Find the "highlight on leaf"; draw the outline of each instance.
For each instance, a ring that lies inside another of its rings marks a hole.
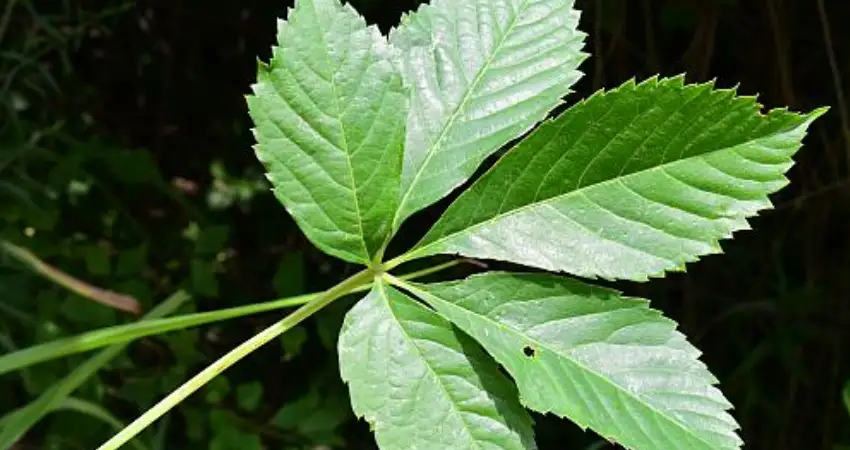
[[[592,286],[563,277],[545,274],[494,273],[470,277],[461,281],[427,285],[399,282],[473,338],[509,372],[516,382],[524,405],[536,411],[568,418],[583,428],[589,427],[604,437],[630,448],[695,450],[738,449],[742,442],[735,432],[739,426],[727,411],[732,406],[715,386],[717,380],[698,359],[700,353],[676,328],[676,323],[649,308],[646,300],[623,297],[611,290]]]
[[[260,64],[257,83],[253,85],[254,94],[248,97],[249,112],[255,124],[256,154],[265,165],[275,194],[312,242],[326,252],[350,262],[370,264],[389,236],[399,190],[408,96],[400,74],[392,62],[390,46],[377,28],[366,24],[350,5],[343,6],[338,0],[299,0],[287,19],[278,23],[278,42],[269,65]]]
[[[401,25],[390,33],[390,43],[399,50],[399,63],[406,82],[412,90],[401,182],[401,199],[394,223],[396,228],[410,215],[438,201],[469,179],[484,160],[512,140],[528,131],[562,101],[583,74],[576,69],[588,55],[582,52],[585,34],[578,30],[579,14],[572,0],[435,0],[403,18]]]
[[[486,354],[473,342],[436,313],[379,279],[370,293],[347,314],[338,341],[341,376],[349,384],[354,411],[370,423],[382,450],[419,448],[437,450],[470,450],[487,448],[511,450],[535,449],[530,417],[518,402],[515,388]]]
[[[712,83],[687,85],[681,77],[627,82],[615,90],[600,92],[546,123],[511,150],[454,203],[413,250],[398,261],[442,253],[506,261],[585,277],[642,281],[684,268],[685,264],[720,251],[719,240],[730,238],[733,232],[750,228],[747,219],[772,206],[767,196],[787,185],[786,174],[811,122],[826,110],[820,109],[808,114],[796,114],[780,108],[762,115],[754,97],[737,97],[733,89],[715,89]]]

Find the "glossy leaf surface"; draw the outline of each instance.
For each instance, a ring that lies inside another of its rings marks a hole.
[[[686,263],[721,250],[718,241],[749,227],[746,219],[771,206],[768,195],[787,185],[786,173],[809,125],[822,111],[803,116],[776,109],[763,116],[752,97],[736,97],[733,90],[716,90],[709,84],[684,86],[682,77],[626,84],[613,91],[600,93],[576,105],[555,120],[548,121],[504,157],[453,204],[406,259],[441,253],[455,253],[472,257],[502,260],[586,277],[643,281],[671,270],[682,270]]]
[[[400,52],[400,63],[406,82],[413,90],[408,120],[402,184],[402,199],[396,219],[396,226],[412,214],[434,203],[465,182],[485,159],[511,140],[526,132],[560,102],[581,75],[577,68],[586,55],[581,52],[585,35],[577,30],[579,14],[574,8],[573,0],[435,0],[412,14],[404,17],[400,26],[391,33],[390,41]]]
[[[382,450],[479,450],[519,450],[535,448],[530,416],[518,403],[516,389],[474,342],[454,329],[448,322],[432,311],[381,281],[377,281],[371,293],[357,304],[347,315],[339,339],[340,368],[343,379],[348,383],[355,412],[370,423]]]
[[[276,195],[312,242],[326,252],[351,262],[366,264],[372,260],[390,233],[392,217],[398,197],[408,97],[400,74],[391,62],[389,46],[376,27],[367,27],[362,18],[348,5],[343,7],[338,0],[298,0],[287,21],[279,22],[278,42],[269,65],[260,64],[257,83],[253,87],[254,95],[248,97],[249,109],[255,124],[256,154],[265,165]]]
[[[676,329],[676,324],[650,308],[645,300],[621,297],[613,291],[584,284],[574,280],[546,274],[488,273],[457,282],[416,286],[414,291],[442,315],[479,342],[515,379],[524,405],[541,413],[553,413],[571,420],[629,448],[645,450],[667,449],[696,450],[738,449],[742,443],[734,431],[739,427],[726,410],[732,407],[715,386],[717,381],[698,359],[700,353]]]

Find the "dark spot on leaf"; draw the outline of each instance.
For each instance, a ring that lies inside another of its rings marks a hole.
[[[524,355],[529,358],[533,358],[536,354],[536,350],[530,346],[524,346],[523,351]]]

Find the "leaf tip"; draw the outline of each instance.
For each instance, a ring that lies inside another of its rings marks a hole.
[[[826,114],[831,108],[830,106],[824,106],[816,109],[812,111],[805,115],[807,124],[811,124],[815,120]]]

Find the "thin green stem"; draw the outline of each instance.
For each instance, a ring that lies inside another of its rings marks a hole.
[[[382,278],[390,284],[397,287],[404,289],[413,293],[419,295],[422,291],[405,280],[394,276],[388,273],[382,274]]]
[[[127,442],[190,395],[228,368],[263,345],[276,338],[322,309],[337,299],[351,292],[355,289],[374,277],[375,273],[370,268],[351,277],[337,285],[303,306],[282,320],[264,330],[222,357],[175,390],[112,438],[97,449],[100,450],[115,450]]]
[[[417,271],[411,272],[398,277],[399,279],[404,280],[411,280],[420,278],[434,274],[457,266],[468,261],[461,259],[459,260],[454,260],[428,268]]]
[[[385,271],[388,272],[407,262],[408,254],[403,254],[387,262],[383,265]]]
[[[127,342],[145,337],[251,315],[304,305],[320,297],[323,293],[313,293],[295,297],[285,298],[272,301],[213,311],[185,315],[164,319],[153,320],[110,327],[52,341],[9,353],[0,356],[0,375],[50,360],[95,349],[109,345]],[[398,278],[405,280],[420,278],[440,272],[463,263],[466,260],[454,260],[443,264],[406,274]],[[371,284],[368,280],[363,284],[352,289],[350,293],[362,292],[369,289]],[[4,304],[0,303],[0,311]]]

